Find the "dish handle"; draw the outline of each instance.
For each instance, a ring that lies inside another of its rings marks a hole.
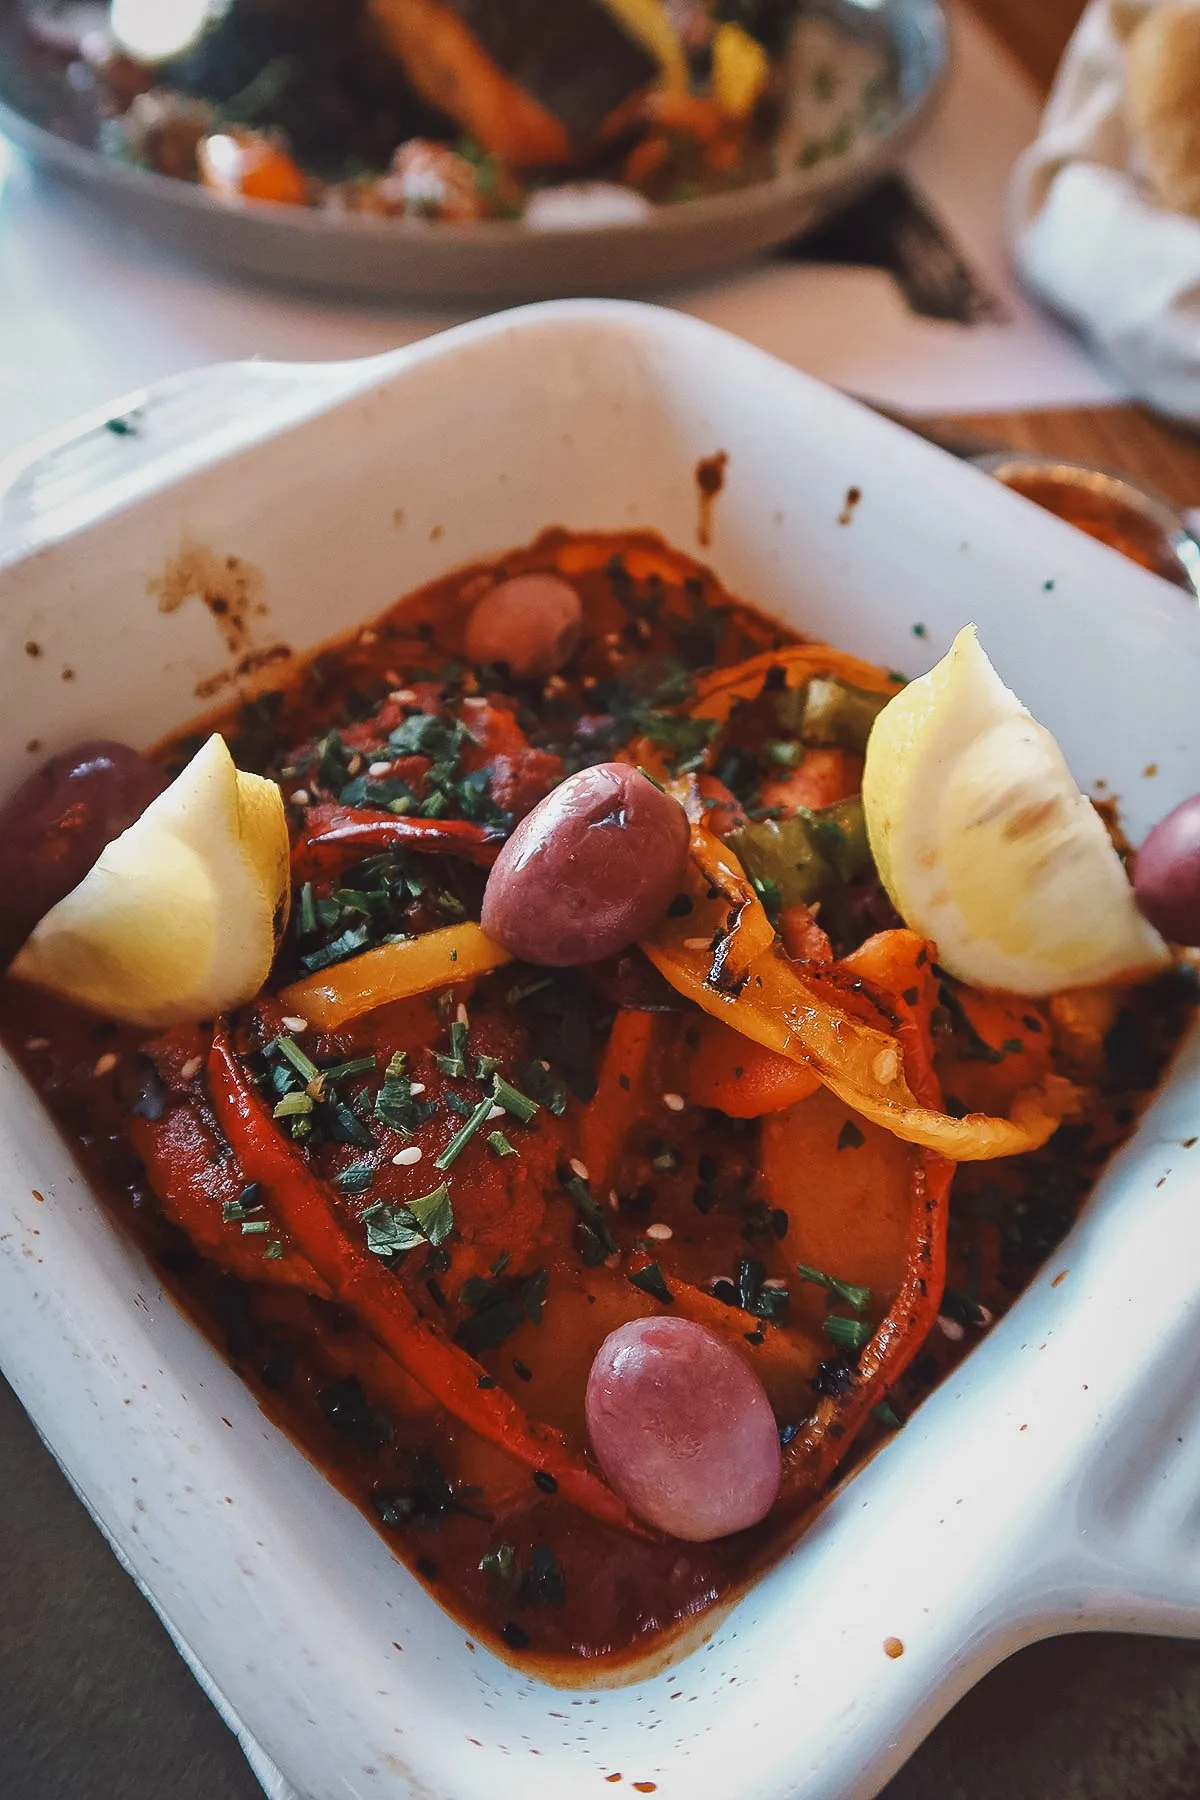
[[[201,367],[135,391],[43,436],[0,461],[0,564],[68,534],[116,507],[321,411],[378,380],[380,368],[396,361],[403,351],[373,358],[327,363],[232,362]]]

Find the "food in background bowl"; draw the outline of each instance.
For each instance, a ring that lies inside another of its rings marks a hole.
[[[243,774],[234,780],[213,737],[173,739],[146,763],[147,808],[89,868],[67,863],[3,990],[4,1033],[117,1211],[274,1415],[363,1507],[444,1605],[509,1653],[562,1661],[629,1655],[708,1608],[776,1555],[839,1473],[887,1435],[1014,1297],[1067,1227],[1108,1154],[1127,1136],[1191,1014],[1191,972],[1153,927],[1061,758],[966,635],[945,663],[917,681],[803,640],[725,594],[711,573],[652,537],[551,533],[523,552],[445,577],[220,724]],[[149,994],[137,935],[113,929],[101,867],[161,871],[179,839],[204,854],[206,941],[255,952],[291,916],[260,991],[240,989],[254,956],[179,956]],[[1188,819],[1148,846],[1144,884],[1150,918],[1200,930]],[[96,1016],[88,952],[98,936],[130,964]],[[1016,874],[1032,887],[1022,951],[994,904]],[[490,642],[495,613],[514,623],[510,665],[470,661],[468,647]],[[1071,917],[1089,911],[1103,944],[1101,968],[1068,940]],[[933,917],[952,921],[953,974],[937,963]],[[279,807],[292,845],[290,894],[278,883]],[[986,990],[1002,958],[1031,991]],[[122,819],[93,784],[97,817]],[[977,862],[957,855],[977,825]]]
[[[884,56],[797,0],[348,0],[192,0],[166,11],[154,0],[112,0],[110,28],[67,43],[73,89],[91,88],[100,118],[99,144],[112,155],[203,186],[221,201],[251,200],[452,223],[525,218],[531,227],[550,229],[647,218],[656,206],[731,189],[838,154],[888,122],[896,87]],[[46,0],[27,0],[50,54],[64,54],[62,31],[45,32]]]

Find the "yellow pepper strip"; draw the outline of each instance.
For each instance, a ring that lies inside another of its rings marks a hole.
[[[475,923],[462,923],[369,950],[345,962],[303,979],[282,990],[276,998],[288,1014],[296,1014],[321,1030],[331,1030],[386,1004],[480,976],[511,961],[510,955],[491,941]]]
[[[712,94],[721,112],[729,119],[739,122],[747,119],[759,102],[770,78],[770,62],[764,46],[738,25],[724,22],[717,28],[712,45]]]
[[[693,717],[727,720],[737,702],[756,700],[772,670],[783,669],[787,689],[799,688],[814,676],[833,675],[866,691],[894,694],[903,685],[884,670],[827,645],[803,643],[756,656],[736,666],[720,669],[698,681],[696,698],[685,710]]]
[[[988,1160],[1032,1150],[1046,1142],[1077,1100],[1074,1086],[1057,1076],[1017,1096],[1008,1120],[975,1113],[960,1119],[920,1104],[907,1085],[902,1048],[897,1038],[862,1021],[822,990],[827,981],[794,963],[775,942],[750,960],[744,984],[735,995],[713,986],[710,938],[724,928],[725,900],[710,901],[707,876],[690,866],[687,886],[694,908],[684,919],[666,918],[640,946],[654,965],[676,990],[753,1041],[808,1068],[847,1105],[900,1138],[957,1161]]]

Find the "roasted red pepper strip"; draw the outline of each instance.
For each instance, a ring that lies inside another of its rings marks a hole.
[[[785,1451],[782,1498],[793,1503],[815,1498],[821,1492],[860,1431],[868,1414],[902,1375],[936,1323],[945,1284],[949,1195],[955,1164],[927,1149],[917,1149],[914,1173],[904,1277],[893,1303],[861,1355],[844,1394],[821,1398],[813,1414]],[[922,941],[909,932],[893,932],[870,940],[841,966],[853,970],[871,1000],[892,1013],[910,1088],[922,1106],[939,1111],[943,1101],[933,1065],[929,1020],[936,994],[930,962],[913,959],[903,992],[919,996],[914,1006],[889,986],[875,986],[868,975],[910,944],[919,951]]]
[[[536,1472],[549,1473],[565,1499],[599,1519],[642,1536],[648,1535],[606,1485],[569,1451],[560,1433],[531,1419],[500,1387],[480,1388],[483,1366],[446,1338],[433,1322],[423,1320],[399,1282],[367,1251],[355,1244],[338,1222],[332,1195],[309,1167],[300,1149],[278,1132],[263,1101],[241,1065],[224,1024],[218,1022],[208,1060],[209,1094],[218,1120],[248,1180],[262,1183],[282,1224],[336,1297],[353,1308],[365,1329],[427,1392],[465,1425]]]
[[[413,818],[336,805],[320,805],[308,811],[304,836],[295,845],[292,857],[293,876],[296,880],[331,879],[363,858],[397,849],[436,854],[451,854],[488,868],[498,853],[504,838],[502,832],[467,821]]]

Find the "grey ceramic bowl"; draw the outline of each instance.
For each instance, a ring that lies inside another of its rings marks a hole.
[[[252,203],[222,205],[198,187],[108,159],[91,147],[93,124],[61,75],[38,66],[25,47],[18,0],[0,0],[0,128],[50,177],[86,191],[95,205],[167,249],[224,269],[322,289],[419,298],[520,299],[631,291],[715,272],[802,233],[843,207],[894,162],[927,113],[947,66],[947,25],[938,0],[829,0],[818,8],[851,35],[880,49],[895,83],[895,105],[883,130],[861,133],[846,151],[740,190],[656,209],[647,221],[590,228],[531,229],[518,221],[449,226],[422,220],[384,220]]]

